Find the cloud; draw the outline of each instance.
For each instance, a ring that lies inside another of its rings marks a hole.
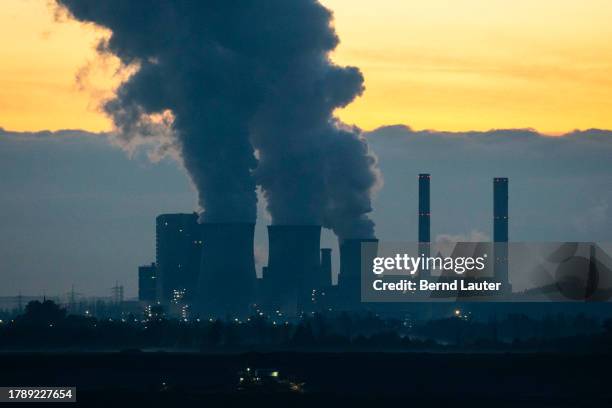
[[[43,290],[50,295],[64,294],[73,283],[78,291],[91,295],[108,295],[108,289],[117,281],[126,286],[126,296],[130,297],[136,295],[136,267],[155,260],[155,217],[161,213],[172,212],[192,212],[195,204],[195,193],[190,187],[184,173],[173,160],[164,160],[153,165],[144,154],[136,153],[130,160],[125,152],[109,142],[110,135],[74,130],[19,132],[0,129],[0,269],[3,279],[0,295],[12,296],[20,291],[27,295],[41,294]]]
[[[510,177],[510,239],[550,241],[571,240],[611,240],[612,223],[608,205],[612,199],[612,131],[596,129],[573,131],[558,137],[545,136],[532,129],[504,129],[485,131],[449,132],[430,130],[417,131],[402,125],[380,128],[366,135],[371,148],[378,156],[385,183],[374,204],[374,218],[380,230],[395,239],[416,239],[417,186],[417,173],[432,173],[432,234],[460,235],[472,230],[492,232],[492,177]]]
[[[579,231],[586,232],[599,228],[609,222],[612,216],[610,209],[609,202],[601,201],[590,206],[587,204],[585,210],[580,214],[575,217],[572,221],[575,228]]]
[[[87,137],[108,137],[108,134],[104,133],[96,133],[73,129],[65,129],[54,131],[45,130],[39,131],[11,131],[0,127],[0,137],[8,141],[14,141],[18,142],[21,141],[52,140],[60,140],[73,139]]]
[[[134,294],[134,268],[137,264],[152,262],[154,255],[154,220],[156,215],[166,212],[190,212],[194,208],[195,194],[174,162],[166,159],[154,165],[138,150],[131,161],[107,140],[114,136],[75,130],[17,132],[0,129],[0,270],[9,271],[11,285],[2,290],[7,295],[20,291],[35,293],[42,285],[51,293],[62,293],[74,283],[78,289],[102,295],[117,280],[125,282]],[[612,132],[600,130],[576,131],[557,138],[543,136],[531,130],[508,130],[457,133],[412,130],[404,126],[393,126],[366,134],[371,149],[377,154],[386,185],[377,193],[373,206],[378,238],[387,241],[417,241],[417,173],[432,173],[432,238],[457,240],[488,241],[492,233],[492,176],[510,176],[510,241],[612,241],[610,205],[612,198]],[[258,263],[266,259],[268,216],[260,201],[256,239]],[[337,249],[333,237],[323,234],[323,245]],[[339,266],[334,258],[335,273]],[[109,258],[108,253],[120,254]]]
[[[150,143],[155,147],[157,156],[174,153],[188,172],[198,191],[203,220],[218,222],[254,222],[256,218],[256,184],[262,187],[274,224],[321,224],[334,230],[341,238],[374,236],[374,226],[368,215],[371,211],[371,195],[378,182],[375,159],[358,129],[345,126],[332,115],[335,109],[345,106],[364,91],[362,74],[356,67],[339,67],[328,58],[339,42],[332,24],[332,13],[315,0],[242,1],[239,8],[233,2],[215,1],[193,2],[178,0],[147,3],[116,0],[57,0],[76,20],[106,27],[112,34],[97,46],[100,53],[116,55],[125,67],[136,67],[133,74],[119,87],[115,96],[104,104],[104,111],[112,118],[117,129],[117,140],[130,149]],[[77,78],[86,78],[86,70]]]

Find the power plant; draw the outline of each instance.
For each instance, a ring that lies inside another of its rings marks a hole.
[[[198,310],[201,314],[210,316],[241,315],[248,313],[250,305],[255,302],[256,278],[254,259],[254,223],[204,223],[200,225],[203,245],[201,253],[200,276],[198,288]]]
[[[321,288],[326,282],[326,278],[322,273],[320,253],[320,244],[321,226],[315,225],[272,225],[268,227],[269,249],[269,259],[268,264],[263,273],[263,303],[272,310],[282,310],[286,313],[295,314],[301,311],[310,311],[312,291]]]
[[[195,316],[206,318],[229,317],[238,319],[264,311],[288,318],[323,310],[356,311],[369,307],[361,302],[362,266],[371,264],[378,251],[379,240],[375,238],[346,238],[338,240],[340,266],[336,285],[332,284],[332,248],[321,248],[321,225],[268,225],[268,259],[259,279],[256,273],[254,251],[255,223],[198,222],[198,214],[187,214],[163,214],[156,218],[156,263],[139,267],[139,285],[140,301],[164,306],[170,315]],[[508,282],[508,179],[495,177],[493,181],[493,241],[495,282],[505,282],[506,294],[512,290]],[[423,173],[418,175],[418,256],[429,257],[431,248],[431,174]],[[474,252],[473,246],[463,245],[455,250]],[[431,270],[419,270],[420,278],[430,277]]]

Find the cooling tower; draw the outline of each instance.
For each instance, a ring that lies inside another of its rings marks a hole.
[[[371,265],[374,257],[376,257],[378,246],[378,240],[373,238],[368,239],[345,239],[340,241],[340,273],[338,277],[338,287],[339,291],[338,307],[347,310],[357,310],[361,309],[361,277],[362,261],[364,266]],[[369,250],[362,252],[362,243],[367,245]]]
[[[240,317],[248,314],[250,305],[255,302],[256,276],[254,261],[254,223],[203,223],[201,227],[201,234],[203,243],[199,286],[200,314],[204,317]]]
[[[320,266],[320,243],[321,225],[272,225],[268,227],[269,245],[269,260],[264,279],[267,289],[267,298],[266,303],[268,307],[289,314],[294,314],[311,309],[312,291],[322,287],[326,281]]]

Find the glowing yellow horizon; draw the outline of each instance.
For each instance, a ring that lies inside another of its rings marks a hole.
[[[418,1],[396,0],[321,0],[335,14],[335,25],[342,42],[332,58],[339,64],[359,66],[366,78],[366,94],[338,113],[342,120],[369,130],[383,125],[404,124],[416,129],[463,130],[487,130],[493,128],[534,128],[551,135],[591,127],[612,129],[612,26],[612,2],[605,0],[514,0],[436,0]],[[101,65],[93,47],[104,31],[71,21],[56,21],[47,0],[5,0],[0,11],[0,62],[0,127],[17,131],[74,128],[96,131],[110,130],[111,122],[98,110],[99,100],[110,96],[120,79],[115,73],[116,61],[109,60]]]

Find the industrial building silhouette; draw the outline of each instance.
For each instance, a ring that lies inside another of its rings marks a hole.
[[[509,220],[508,215],[508,178],[494,178],[493,185],[494,183],[494,234],[493,238],[494,244],[494,268],[496,279],[507,284],[504,287],[508,293],[511,289],[508,280],[508,226]]]
[[[267,265],[262,268],[262,278],[257,278],[254,259],[254,241],[255,225],[251,223],[199,223],[197,214],[163,214],[156,218],[156,263],[139,267],[139,296],[141,301],[160,304],[173,316],[239,317],[263,310],[289,316],[329,309],[353,311],[362,309],[361,296],[361,278],[362,244],[369,243],[377,248],[378,240],[373,238],[356,238],[339,240],[340,266],[337,285],[332,285],[332,248],[321,248],[321,225],[268,225],[269,254]],[[508,178],[493,178],[493,204],[494,268],[495,280],[505,282],[505,287],[509,288],[508,279]],[[420,253],[429,256],[431,243],[430,174],[418,174],[418,241]],[[420,271],[422,277],[430,271]]]
[[[418,215],[418,247],[419,253],[426,257],[430,257],[431,225],[430,192],[430,185],[431,175],[429,174],[423,173],[418,175],[418,184],[419,194],[418,198],[419,202]],[[419,275],[425,278],[429,277],[430,271],[426,269],[419,270]]]

